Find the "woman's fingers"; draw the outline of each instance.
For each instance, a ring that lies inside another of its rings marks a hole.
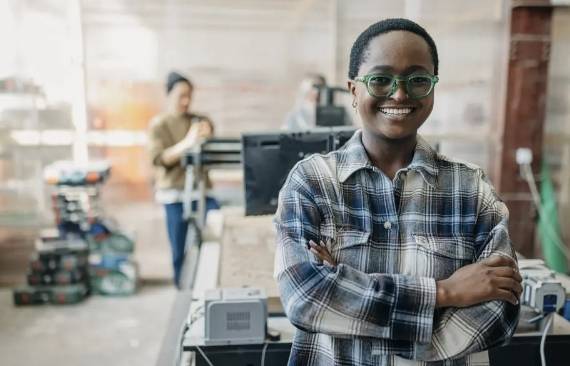
[[[512,304],[513,305],[518,305],[518,300],[516,296],[511,291],[500,289],[498,289],[493,299],[506,301]]]
[[[309,243],[310,244],[310,248],[312,248],[320,252],[321,251],[321,247],[318,244],[311,240]]]
[[[511,267],[495,267],[490,270],[498,277],[502,277],[511,278],[515,280],[515,281],[522,282],[522,278],[519,272],[515,269]]]
[[[323,260],[325,258],[325,254],[322,252],[322,248],[317,244],[313,241],[311,240],[309,243],[309,247],[310,251],[319,257],[319,259]]]
[[[506,266],[514,268],[517,268],[517,265],[515,261],[511,258],[504,256],[506,255],[495,254],[481,261],[485,264],[492,267],[501,267]]]
[[[311,246],[311,250],[315,251],[319,256],[321,259],[325,259],[329,257],[329,253],[328,253],[325,248],[323,251],[323,248],[317,245],[313,244]]]
[[[522,285],[518,282],[510,278],[503,278],[499,277],[494,280],[497,286],[502,289],[509,290],[519,296],[523,291]]]
[[[309,250],[314,254],[322,261],[326,264],[330,265],[331,266],[335,266],[335,262],[328,250],[323,241],[320,241],[320,245],[315,242],[311,239],[309,242]]]
[[[329,263],[330,265],[330,257],[321,252],[320,252],[314,248],[311,247],[310,250],[318,259],[326,263]]]

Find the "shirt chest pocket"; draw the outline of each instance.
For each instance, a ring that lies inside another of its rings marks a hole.
[[[369,239],[370,233],[365,231],[349,228],[343,228],[335,233],[329,245],[327,246],[332,256],[338,263],[342,263],[350,266],[354,268],[362,270],[365,264],[367,257],[367,250],[369,250]]]
[[[450,237],[421,234],[416,234],[412,236],[416,246],[416,275],[434,278],[438,280],[444,279],[449,277],[458,269],[475,261],[475,252],[472,239],[462,236],[456,236]]]

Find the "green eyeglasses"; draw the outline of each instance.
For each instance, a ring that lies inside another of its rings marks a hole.
[[[429,95],[432,91],[435,85],[439,80],[438,76],[427,74],[414,74],[406,76],[393,75],[389,74],[370,74],[362,76],[356,77],[354,81],[359,81],[366,84],[367,90],[370,95],[378,98],[389,97],[393,95],[397,90],[399,82],[404,82],[407,95],[413,99],[420,99]]]

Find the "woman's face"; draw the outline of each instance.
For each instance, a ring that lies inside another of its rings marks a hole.
[[[349,80],[349,88],[357,105],[356,109],[361,118],[363,125],[363,132],[384,138],[396,140],[414,136],[433,110],[434,96],[433,90],[427,97],[419,99],[412,99],[406,94],[405,83],[399,83],[397,91],[389,97],[383,97],[379,98],[369,95],[365,83]],[[368,47],[364,55],[364,60],[359,69],[358,76],[377,73],[405,76],[415,73],[428,73],[433,75],[434,67],[429,47],[425,40],[416,34],[405,31],[393,31],[378,36],[370,40]]]
[[[192,97],[192,87],[186,82],[177,82],[173,87],[168,97],[171,108],[174,112],[178,114],[182,114],[188,112],[190,105]]]

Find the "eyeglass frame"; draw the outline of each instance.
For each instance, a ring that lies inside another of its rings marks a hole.
[[[426,73],[420,73],[422,74],[415,73],[407,76],[395,75],[379,73],[374,73],[372,74],[368,74],[361,76],[355,77],[354,81],[359,81],[365,83],[367,91],[369,95],[374,97],[379,98],[389,97],[395,94],[398,88],[400,81],[405,82],[405,87],[406,95],[412,99],[421,99],[426,97],[432,93],[434,89],[436,84],[439,80],[439,76]],[[431,82],[430,90],[425,94],[420,96],[412,96],[408,91],[409,89],[408,84],[410,79],[417,76],[421,76],[429,78]],[[378,96],[371,92],[371,87],[370,89],[369,83],[372,78],[377,76],[381,76],[386,77],[392,79],[392,84],[390,88],[390,92],[385,95]]]

